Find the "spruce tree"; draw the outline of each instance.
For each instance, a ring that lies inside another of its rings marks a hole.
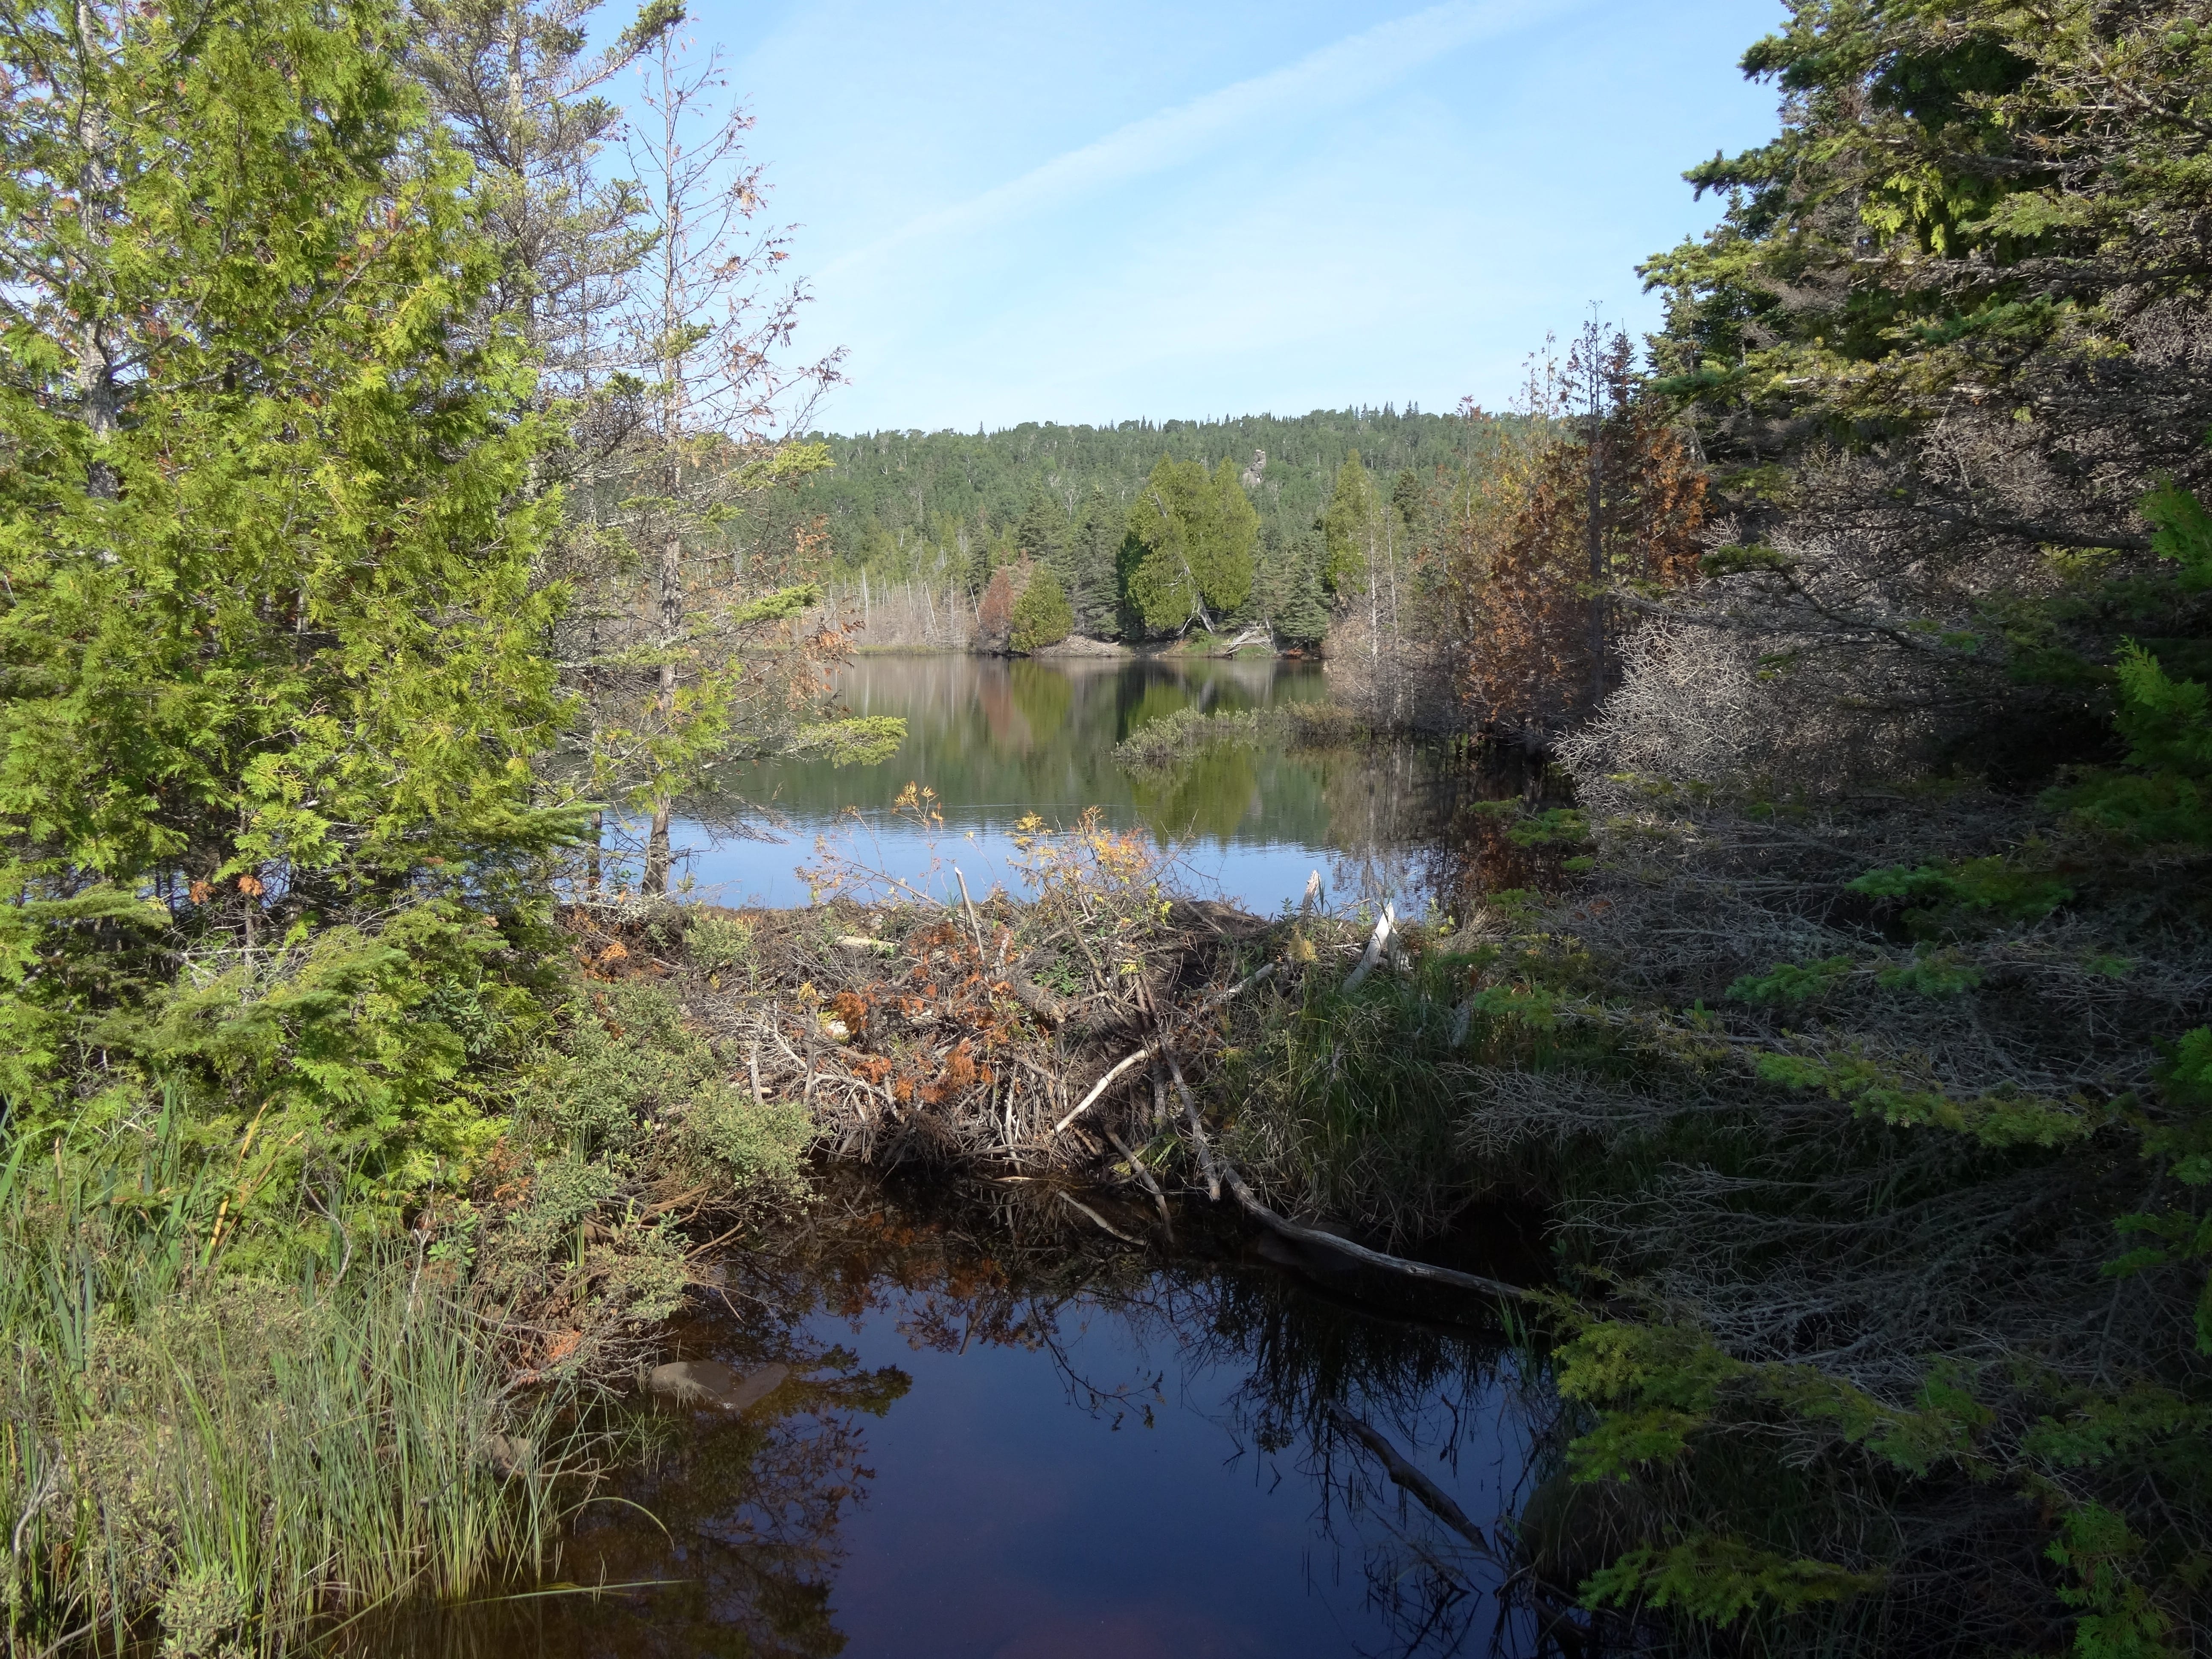
[[[1327,633],[1330,617],[1322,590],[1321,572],[1325,553],[1318,534],[1310,532],[1288,549],[1285,562],[1285,590],[1283,598],[1268,619],[1274,632],[1284,642],[1309,647],[1318,644]]]
[[[1077,628],[1086,634],[1106,636],[1116,630],[1121,600],[1119,581],[1120,553],[1127,533],[1126,514],[1117,509],[1102,489],[1092,489],[1070,535],[1070,562],[1074,574],[1068,589]]]
[[[1019,558],[1053,568],[1065,589],[1072,584],[1068,560],[1069,525],[1065,513],[1048,486],[1041,480],[1032,484],[1022,514],[1014,528],[1014,542]]]

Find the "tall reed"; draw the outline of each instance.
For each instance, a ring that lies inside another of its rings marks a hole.
[[[191,1172],[168,1114],[131,1164],[46,1163],[18,1142],[0,1180],[0,1524],[11,1529],[0,1569],[0,1620],[9,1655],[45,1654],[76,1642],[102,1649],[158,1635],[164,1659],[275,1653],[318,1622],[402,1596],[450,1597],[552,1562],[561,1517],[591,1449],[568,1392],[514,1387],[501,1322],[420,1247],[368,1251],[343,1265],[307,1263],[283,1279],[224,1272],[210,1182]]]

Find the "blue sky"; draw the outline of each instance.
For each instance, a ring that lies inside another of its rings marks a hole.
[[[802,349],[848,348],[848,375],[821,416],[831,430],[1000,427],[1030,419],[1097,422],[1393,403],[1447,410],[1463,394],[1500,407],[1546,331],[1571,332],[1594,302],[1634,329],[1656,320],[1632,266],[1714,220],[1679,176],[1700,158],[1758,143],[1775,130],[1775,94],[1735,69],[1743,49],[1783,15],[1776,0],[1455,0],[1437,6],[1232,0],[1186,5],[842,0],[766,6],[694,0],[691,40],[720,46],[757,120],[753,149],[769,164],[775,216],[799,224],[793,264],[813,285]]]

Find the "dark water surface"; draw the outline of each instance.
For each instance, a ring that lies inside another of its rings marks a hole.
[[[874,766],[836,768],[822,760],[764,765],[738,781],[744,801],[708,802],[678,833],[696,890],[728,903],[805,904],[811,884],[795,868],[816,864],[816,842],[933,891],[948,890],[955,863],[978,894],[996,882],[1018,892],[1008,834],[1025,813],[1065,826],[1094,806],[1113,830],[1142,830],[1176,855],[1181,887],[1266,914],[1297,897],[1315,869],[1342,902],[1423,902],[1436,887],[1427,853],[1457,786],[1435,744],[1386,738],[1323,751],[1218,746],[1170,770],[1128,773],[1113,761],[1113,747],[1135,730],[1184,708],[1229,712],[1326,696],[1320,665],[1274,659],[988,659],[945,654],[862,657],[842,672],[837,690],[853,714],[903,716],[909,735],[895,757]],[[893,799],[911,781],[936,792],[945,824],[928,835],[890,812]],[[774,840],[738,839],[708,827],[744,817],[760,823],[763,808],[777,821]]]
[[[1382,1316],[1354,1305],[1327,1265],[1268,1261],[1191,1213],[1176,1254],[1119,1244],[1042,1186],[1008,1187],[959,1215],[926,1218],[854,1176],[821,1215],[731,1255],[709,1310],[679,1328],[679,1350],[744,1370],[781,1362],[793,1378],[744,1416],[668,1409],[651,1414],[654,1455],[583,1514],[561,1571],[568,1581],[653,1587],[507,1601],[424,1614],[351,1633],[347,1651],[647,1659],[647,1656],[1072,1656],[1525,1654],[1534,1649],[1526,1615],[1501,1607],[1501,1566],[1395,1488],[1373,1455],[1333,1425],[1331,1403],[1364,1418],[1450,1494],[1489,1538],[1520,1500],[1526,1454],[1518,1371],[1481,1310],[1455,1302]],[[1115,1208],[1115,1224],[1141,1235],[1144,1215]]]

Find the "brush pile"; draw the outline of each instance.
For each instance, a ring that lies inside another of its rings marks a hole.
[[[1218,1048],[1222,1012],[1233,995],[1322,923],[1270,923],[1216,903],[1169,898],[1143,841],[1102,830],[1094,816],[1061,834],[1028,822],[1018,839],[1030,897],[970,896],[963,883],[942,903],[903,884],[837,866],[819,872],[834,896],[804,911],[734,910],[709,906],[575,906],[565,916],[578,959],[589,976],[670,978],[696,1028],[710,1038],[741,1096],[803,1103],[832,1152],[877,1164],[988,1164],[1018,1172],[1077,1171],[1118,1158],[1149,1188],[1152,1167],[1170,1155],[1168,1086],[1175,1070]],[[893,891],[890,902],[860,896],[871,884]]]

